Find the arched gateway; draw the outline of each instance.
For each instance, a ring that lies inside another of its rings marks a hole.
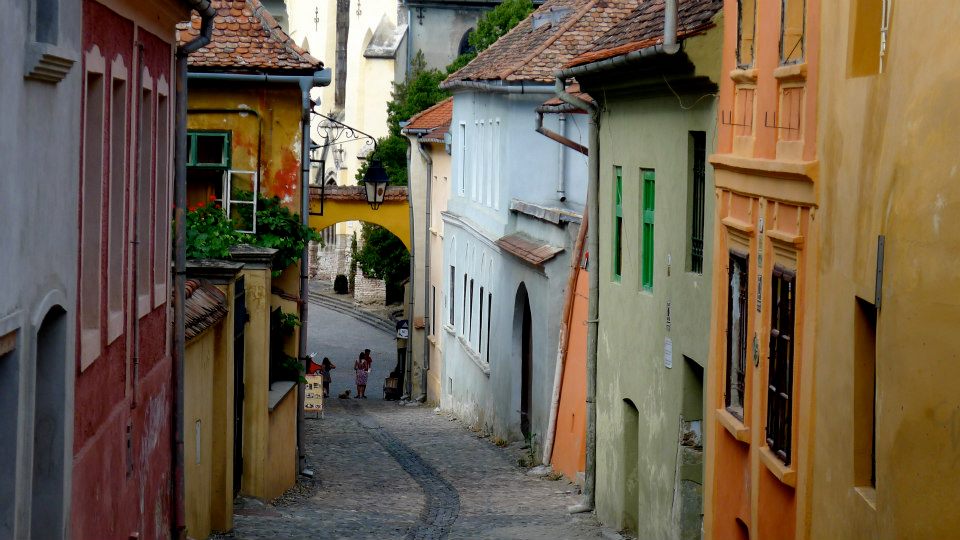
[[[309,226],[316,231],[321,231],[330,226],[341,222],[352,221],[362,221],[380,225],[398,237],[409,251],[411,247],[410,232],[410,213],[408,201],[408,191],[406,186],[388,186],[381,206],[376,210],[371,209],[366,200],[364,186],[324,186],[324,187],[310,187],[310,203]]]

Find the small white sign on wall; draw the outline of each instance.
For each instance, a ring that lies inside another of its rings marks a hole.
[[[664,364],[666,368],[672,368],[672,339],[666,336],[664,344]]]

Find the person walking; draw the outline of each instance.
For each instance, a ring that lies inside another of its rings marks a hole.
[[[365,353],[360,353],[358,360],[355,363],[354,367],[356,375],[356,382],[357,394],[354,399],[366,399],[365,392],[370,368]]]
[[[323,384],[323,397],[325,398],[329,397],[329,390],[332,379],[331,371],[337,367],[332,363],[328,357],[324,357],[321,364],[322,386]]]

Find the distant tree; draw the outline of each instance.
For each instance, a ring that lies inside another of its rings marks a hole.
[[[397,298],[397,289],[402,290],[402,283],[410,274],[410,262],[409,253],[401,240],[392,233],[380,226],[368,223],[363,223],[362,228],[363,244],[357,254],[357,263],[365,275],[386,281],[388,303]]]
[[[457,71],[471,61],[480,52],[489,47],[523,20],[533,11],[534,7],[531,0],[505,0],[496,7],[482,16],[478,21],[476,30],[469,35],[468,40],[469,44],[473,50],[462,54],[447,67],[448,74]]]

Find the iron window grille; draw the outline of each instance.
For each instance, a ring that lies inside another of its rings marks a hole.
[[[770,344],[769,351],[766,442],[772,452],[788,466],[791,461],[791,444],[792,424],[794,331],[795,309],[795,273],[778,265],[773,268]]]
[[[749,276],[748,255],[732,249],[729,254],[728,271],[728,283],[726,371],[725,386],[725,409],[743,422],[744,416],[744,400],[747,347],[748,291]]]

